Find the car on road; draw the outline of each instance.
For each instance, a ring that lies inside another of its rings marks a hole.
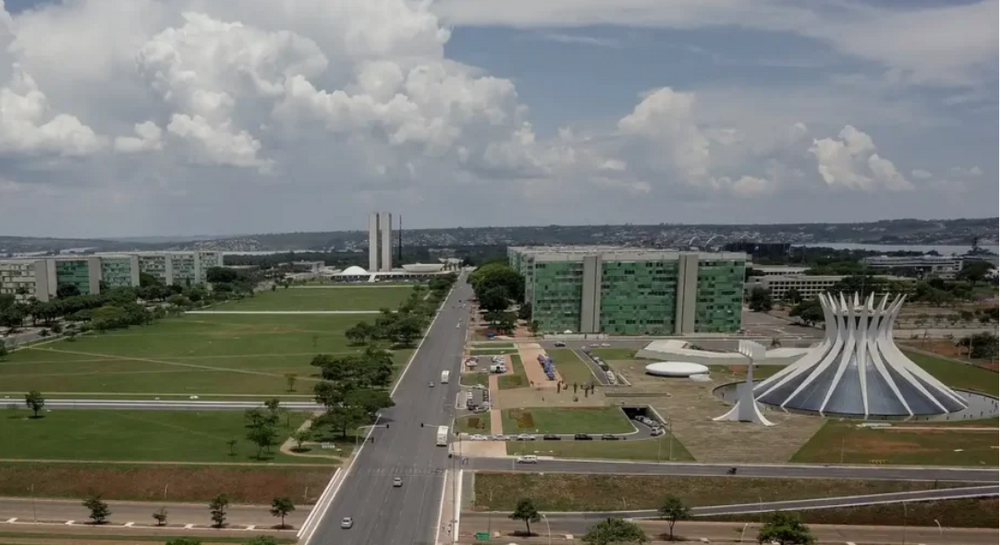
[[[664,435],[665,432],[663,428],[657,427],[652,427],[650,431],[650,435],[655,437],[658,436]]]
[[[543,440],[551,441],[555,441],[562,440],[560,436],[556,434],[546,434],[543,436]]]
[[[600,438],[605,441],[614,441],[623,439],[623,438],[613,434],[605,434]]]
[[[533,441],[536,439],[534,435],[528,434],[521,434],[517,436],[517,440],[520,441]]]
[[[344,517],[341,522],[341,528],[344,529],[349,529],[353,527],[353,523],[354,523],[353,519],[350,517]]]
[[[593,437],[587,434],[586,434],[579,433],[574,435],[574,440],[593,440]]]
[[[483,441],[487,440],[487,436],[480,434],[473,434],[470,438],[474,441]]]
[[[393,487],[398,488],[398,487],[402,487],[402,479],[399,477],[397,477],[393,479]]]
[[[533,463],[537,464],[538,460],[537,456],[533,455],[524,455],[522,456],[518,456],[516,460],[517,463]]]
[[[610,343],[601,343],[601,347],[609,347],[611,346]]]
[[[566,347],[566,343],[562,341],[558,341],[554,343],[555,348],[556,347]]]

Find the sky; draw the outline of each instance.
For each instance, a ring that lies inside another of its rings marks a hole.
[[[368,212],[380,210],[402,215],[406,227],[634,223],[736,223],[847,222],[897,218],[993,217],[998,215],[998,1],[936,0],[404,0],[0,0],[0,235],[78,237],[226,234],[364,229]]]

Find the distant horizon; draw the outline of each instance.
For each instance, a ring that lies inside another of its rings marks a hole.
[[[857,225],[874,224],[882,222],[915,221],[931,222],[944,221],[984,221],[991,220],[1000,222],[1000,216],[980,217],[932,218],[927,219],[908,217],[879,219],[875,220],[834,222],[830,221],[757,223],[628,223],[581,223],[571,224],[563,223],[541,224],[499,225],[436,227],[416,227],[404,226],[403,231],[422,231],[427,230],[535,228],[556,227],[565,228],[611,226],[657,226],[661,225],[670,227],[753,226],[766,226],[770,227],[788,225]],[[201,240],[212,240],[271,235],[326,233],[355,233],[368,231],[367,227],[355,229],[328,229],[273,231],[260,231],[251,233],[189,234],[174,234],[168,235],[154,234],[119,236],[93,236],[75,237],[0,233],[0,237],[70,240],[93,240],[123,242],[158,242],[143,239],[160,239],[159,242],[191,242]]]

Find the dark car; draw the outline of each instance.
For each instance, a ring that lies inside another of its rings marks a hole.
[[[575,440],[594,440],[592,439],[594,438],[587,434],[575,434],[574,437]]]
[[[605,434],[603,435],[602,436],[602,440],[607,441],[614,441],[622,439],[622,438],[616,435],[612,434]]]
[[[543,440],[550,441],[555,441],[562,440],[560,436],[556,434],[546,434],[543,436]]]

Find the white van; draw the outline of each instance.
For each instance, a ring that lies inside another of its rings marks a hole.
[[[516,458],[517,463],[534,464],[538,464],[538,457],[535,455],[523,455]]]
[[[449,381],[450,375],[450,371],[448,370],[442,370],[441,375],[440,382],[443,384],[447,384]]]

